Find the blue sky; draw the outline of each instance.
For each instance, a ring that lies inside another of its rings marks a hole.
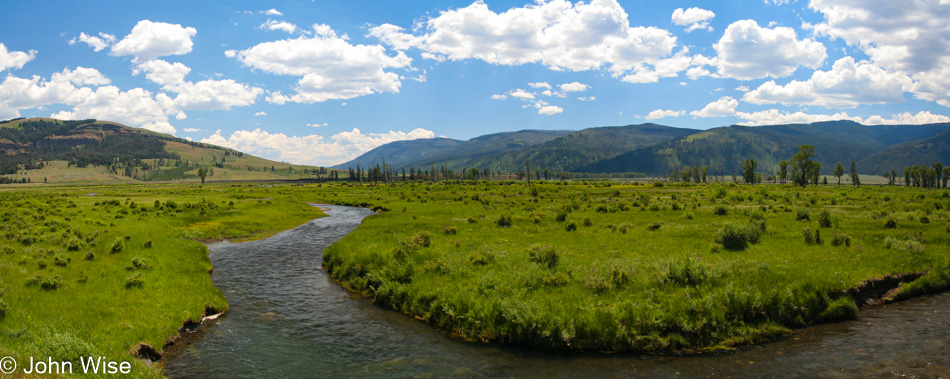
[[[0,30],[0,119],[21,117],[98,118],[226,146],[280,161],[321,165],[339,164],[375,147],[395,140],[441,136],[466,139],[489,133],[526,129],[570,129],[649,122],[700,129],[736,124],[758,125],[848,119],[868,124],[911,124],[950,121],[950,3],[944,0],[769,0],[713,2],[592,0],[588,1],[312,1],[228,2],[192,1],[143,2],[49,1],[2,2]]]

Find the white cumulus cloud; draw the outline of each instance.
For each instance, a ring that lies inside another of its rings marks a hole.
[[[292,23],[284,21],[277,21],[272,19],[268,19],[265,23],[260,26],[261,29],[274,30],[281,30],[293,34],[297,30],[297,26]]]
[[[500,65],[518,65],[539,62],[553,70],[581,71],[607,69],[616,77],[647,64],[652,65],[671,54],[676,44],[676,38],[666,30],[654,27],[631,26],[626,11],[614,0],[598,0],[573,4],[566,0],[541,0],[520,8],[513,8],[501,13],[493,12],[483,1],[477,1],[466,7],[444,11],[435,17],[430,17],[420,24],[416,32],[411,33],[396,25],[384,24],[370,29],[370,34],[397,50],[422,49],[424,58],[439,60],[458,60],[477,59]]]
[[[70,46],[71,45],[77,42],[81,42],[85,43],[91,47],[97,52],[102,50],[114,43],[117,38],[113,35],[100,32],[98,37],[81,32],[80,36],[69,41]]]
[[[670,110],[657,109],[650,112],[645,118],[648,120],[654,120],[661,119],[667,117],[678,117],[684,115],[686,112],[683,110],[678,111]]]
[[[393,131],[386,133],[364,133],[355,127],[352,131],[337,133],[328,138],[318,135],[291,136],[281,133],[273,133],[260,129],[250,130],[237,130],[225,138],[219,130],[207,138],[202,138],[200,142],[232,148],[269,159],[304,164],[327,166],[348,161],[378,146],[394,141],[436,137],[435,133],[429,130],[418,128],[409,132]]]
[[[267,113],[263,111],[259,111],[254,114],[254,116],[266,116],[267,114]]]
[[[740,20],[729,25],[720,40],[712,46],[718,52],[717,62],[719,75],[729,78],[745,80],[769,77],[779,78],[791,75],[800,66],[816,69],[820,67],[827,56],[825,45],[811,39],[798,39],[794,29],[785,27],[768,28],[759,26],[755,20]]]
[[[589,85],[577,82],[570,83],[565,83],[560,85],[559,88],[564,92],[581,92],[585,91],[591,87]]]
[[[6,46],[2,43],[0,43],[0,72],[9,69],[18,69],[23,67],[28,62],[35,58],[37,51],[31,49],[29,52],[15,51],[8,51]]]
[[[344,38],[338,36],[329,26],[317,24],[314,28],[315,36],[260,43],[246,50],[225,52],[227,56],[236,58],[249,67],[280,75],[300,76],[295,94],[288,96],[278,91],[273,92],[266,98],[269,102],[281,104],[288,102],[313,103],[336,99],[348,99],[369,94],[386,92],[398,93],[401,85],[399,75],[386,69],[410,67],[411,59],[401,52],[394,56],[387,55],[384,47],[377,45],[352,45]]]
[[[756,104],[775,103],[803,105],[819,105],[828,108],[853,108],[863,104],[899,103],[904,101],[903,92],[912,88],[913,80],[900,72],[889,72],[867,62],[855,62],[852,57],[844,57],[835,62],[830,71],[815,71],[807,81],[792,81],[783,86],[770,81],[763,84],[756,89],[745,93],[742,100]]]
[[[130,34],[112,46],[111,53],[117,56],[133,56],[137,62],[148,61],[162,56],[187,54],[192,51],[193,43],[191,38],[198,34],[194,27],[183,27],[179,24],[172,24],[147,20],[141,20],[133,28]]]
[[[671,20],[674,24],[687,27],[685,31],[690,32],[699,29],[704,29],[711,32],[713,29],[708,23],[709,20],[715,17],[715,13],[709,10],[695,7],[692,7],[685,10],[682,8],[675,9],[671,17]]]

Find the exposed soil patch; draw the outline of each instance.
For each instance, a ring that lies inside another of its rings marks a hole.
[[[879,278],[874,278],[866,280],[861,284],[846,290],[844,294],[852,298],[859,307],[874,306],[891,302],[892,298],[900,289],[902,283],[913,281],[927,273],[925,271],[901,274],[892,274]]]

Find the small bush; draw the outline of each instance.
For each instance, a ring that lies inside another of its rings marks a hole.
[[[569,212],[565,210],[560,210],[562,211],[558,211],[555,218],[557,222],[562,222],[566,221],[566,217],[567,217]]]
[[[37,265],[39,269],[45,269],[48,265],[48,264],[44,259],[43,261],[42,259],[37,261]]]
[[[885,228],[892,229],[897,227],[897,223],[895,219],[893,218],[889,218],[885,220],[884,226]]]
[[[806,209],[800,209],[796,210],[796,221],[810,221],[810,212]]]
[[[804,237],[804,242],[808,245],[821,245],[823,242],[820,235],[820,229],[815,229],[813,233],[810,227],[805,227],[802,231],[803,239]]]
[[[834,301],[819,315],[819,320],[824,321],[828,321],[848,319],[852,319],[856,318],[858,308],[854,301],[849,297],[845,296]]]
[[[630,276],[626,270],[619,268],[613,268],[611,272],[611,282],[614,287],[622,287],[627,284],[630,280]]]
[[[510,227],[512,224],[512,218],[510,215],[504,214],[499,216],[496,220],[496,224],[500,227]]]
[[[147,240],[143,245],[144,248],[148,249],[154,247],[155,244],[154,243],[152,240]]]
[[[77,251],[81,249],[85,244],[80,240],[76,238],[72,238],[67,244],[67,250],[70,251]]]
[[[592,226],[592,220],[591,222],[590,218],[584,218],[583,222],[583,226],[588,227]]]
[[[661,226],[662,225],[656,222],[655,222],[647,226],[647,228],[648,230],[653,231],[658,230]]]
[[[916,239],[912,239],[902,240],[892,237],[885,237],[885,247],[889,249],[895,249],[906,253],[915,254],[921,254],[925,252],[925,247],[920,240]]]
[[[840,245],[850,246],[851,244],[851,239],[849,235],[847,234],[841,234],[835,233],[832,238],[831,244],[834,246],[842,246]]]
[[[91,261],[95,259],[95,253],[92,251],[88,251],[85,256],[85,260]]]
[[[0,321],[4,320],[9,311],[9,307],[6,303],[1,300],[0,301]]]
[[[425,247],[429,247],[431,244],[431,237],[429,233],[425,231],[421,231],[412,238],[411,242],[419,246]]]
[[[570,276],[562,272],[556,272],[541,278],[541,286],[559,286],[567,284],[570,280]]]
[[[929,224],[930,222],[930,221],[929,217],[925,216],[924,216],[920,218],[920,222],[924,224]]]
[[[62,254],[57,254],[54,259],[54,264],[57,266],[65,267],[71,262],[71,258],[68,257]]]
[[[125,248],[125,241],[124,239],[120,237],[116,237],[113,241],[110,250],[113,254],[122,252]]]
[[[705,266],[687,257],[684,261],[670,261],[665,278],[665,282],[681,285],[687,285],[694,286],[700,284],[708,278],[707,270]]]
[[[62,287],[62,280],[60,276],[53,277],[48,277],[44,278],[40,283],[40,287],[45,290],[55,290]]]
[[[555,268],[559,260],[559,255],[553,246],[549,245],[533,245],[528,252],[530,260],[549,268]]]
[[[134,257],[131,262],[132,264],[132,268],[136,270],[144,270],[148,269],[148,265],[146,260],[144,258],[138,257]]]
[[[719,205],[715,207],[714,214],[718,216],[725,216],[728,214],[728,210],[725,206]]]
[[[12,255],[16,253],[16,250],[10,247],[6,246],[2,247],[4,248],[0,248],[0,253],[2,253],[4,255]]]
[[[469,255],[469,260],[471,264],[478,265],[486,265],[494,260],[494,255],[488,254],[481,252],[476,252]]]
[[[477,223],[477,220],[473,217],[469,216],[471,217],[468,217],[467,222],[473,224]]]
[[[716,253],[720,252],[723,248],[723,245],[722,245],[718,243],[712,243],[710,246],[710,250],[712,253]]]
[[[443,233],[447,235],[456,235],[457,233],[457,228],[453,226],[444,226],[443,229]]]
[[[577,229],[577,225],[575,222],[571,221],[572,222],[568,222],[565,226],[565,230],[569,232],[572,231],[576,231]]]
[[[750,243],[757,243],[760,239],[758,226],[750,224],[745,227],[740,227],[730,224],[726,224],[718,230],[714,236],[714,242],[721,245],[725,249],[733,251],[737,251],[746,249]]]
[[[824,208],[819,214],[818,218],[819,228],[830,228],[832,225],[832,217],[829,211]]]
[[[584,284],[596,293],[602,293],[609,292],[612,288],[611,282],[605,278],[598,275],[590,275],[585,278]]]
[[[144,285],[144,279],[139,271],[129,275],[126,279],[126,289],[137,288],[142,288]]]

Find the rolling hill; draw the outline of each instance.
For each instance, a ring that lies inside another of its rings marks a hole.
[[[738,173],[743,160],[751,158],[757,161],[761,172],[776,172],[780,161],[790,159],[801,145],[811,145],[815,147],[815,160],[822,164],[822,173],[831,173],[837,161],[845,164],[868,157],[897,144],[927,138],[950,129],[950,124],[864,126],[850,121],[820,122],[819,123],[750,127],[737,125],[712,129],[693,134],[680,139],[628,152],[611,159],[602,161],[580,168],[579,172],[640,172],[655,175],[663,175],[684,166],[710,165],[710,171],[725,174]],[[865,167],[858,165],[859,169],[863,171]]]
[[[936,162],[950,163],[950,130],[931,137],[903,143],[892,147],[858,161],[857,165],[870,173],[880,174],[894,169],[900,174],[905,167],[921,164],[929,165]]]
[[[208,180],[271,180],[325,177],[330,172],[324,168],[275,162],[223,147],[189,141],[172,136],[106,121],[88,120],[66,121],[46,118],[13,119],[0,122],[0,182],[60,183],[65,182],[118,182],[184,180],[199,180],[198,170],[205,167]]]

